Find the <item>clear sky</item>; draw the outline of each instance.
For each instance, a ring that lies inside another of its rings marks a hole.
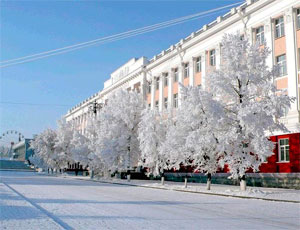
[[[219,15],[223,15],[227,10],[220,13],[164,29],[103,45],[96,45],[68,53],[50,57],[32,62],[8,67],[1,69],[0,106],[0,134],[11,129],[19,131],[29,138],[47,128],[55,128],[57,120],[67,112],[70,108],[103,88],[104,81],[109,78],[110,73],[133,57],[145,56],[151,58],[170,46],[213,20]],[[164,1],[148,0],[119,1],[113,0],[98,0],[92,1],[86,0],[46,1],[42,0],[28,1],[10,1],[0,1],[1,16],[0,21],[1,36],[0,53],[0,61],[8,60],[99,38],[165,21],[242,1],[240,0],[168,0]],[[20,103],[28,104],[7,104],[7,102]]]

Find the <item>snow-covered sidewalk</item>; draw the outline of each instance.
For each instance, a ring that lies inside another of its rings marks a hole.
[[[74,176],[63,174],[64,175],[58,174],[56,176],[70,178],[80,180],[88,180],[97,182],[97,181],[101,182],[142,187],[160,189],[171,190],[185,192],[214,195],[233,197],[241,198],[254,199],[260,199],[265,200],[276,201],[289,202],[300,203],[300,190],[290,189],[273,188],[257,187],[252,187],[248,186],[246,191],[240,191],[238,186],[215,184],[211,184],[211,190],[206,190],[206,184],[200,183],[188,183],[187,188],[185,188],[183,182],[178,182],[166,181],[163,186],[160,181],[156,180],[132,180],[129,182],[124,179],[120,179],[110,178],[112,179],[98,178],[90,179],[89,177],[83,176]]]

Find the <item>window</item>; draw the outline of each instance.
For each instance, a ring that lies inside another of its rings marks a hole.
[[[300,29],[300,9],[297,9],[297,14],[296,18],[297,22],[297,28]]]
[[[188,78],[189,76],[189,65],[190,64],[186,63],[184,65],[184,78]]]
[[[174,70],[174,82],[178,82],[178,68],[177,68],[175,69]]]
[[[277,38],[281,37],[285,35],[284,28],[284,20],[283,16],[275,20],[275,38]]]
[[[164,86],[167,87],[168,85],[168,74],[166,72],[164,79]]]
[[[151,103],[150,104],[149,102],[148,107],[151,108]]]
[[[276,58],[276,62],[279,68],[279,76],[282,77],[280,76],[285,76],[287,74],[286,61],[286,56],[285,54],[283,55],[277,56]]]
[[[159,105],[159,101],[156,101],[155,104],[155,108],[158,109]]]
[[[283,114],[283,116],[286,117],[287,116],[289,111],[289,107],[287,106],[283,106],[281,107]]]
[[[300,70],[300,48],[298,48],[298,67]]]
[[[159,84],[160,78],[158,77],[156,81],[156,90],[160,89],[159,88]]]
[[[196,59],[196,72],[201,72],[201,58],[199,57],[197,58]]]
[[[150,95],[151,91],[151,83],[149,83],[148,86],[148,92]]]
[[[178,108],[178,94],[174,94],[174,108]]]
[[[210,64],[211,66],[215,66],[216,64],[215,50],[214,49],[209,52],[210,58]]]
[[[279,162],[288,162],[289,160],[289,139],[287,138],[285,139],[279,139]]]
[[[168,97],[165,97],[164,100],[164,108],[167,109],[168,107]]]
[[[256,28],[255,33],[256,31],[256,42],[258,42],[261,46],[264,42],[264,26],[259,26],[261,27]]]

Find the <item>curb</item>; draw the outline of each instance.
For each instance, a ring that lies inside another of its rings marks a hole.
[[[63,176],[63,178],[67,178],[77,180],[89,181],[101,183],[114,184],[126,186],[130,186],[146,188],[157,189],[173,191],[190,193],[199,194],[218,196],[229,197],[234,198],[249,199],[258,200],[271,201],[278,202],[295,203],[299,204],[300,202],[300,201],[290,200],[285,200],[269,198],[258,197],[242,196],[238,195],[222,194],[216,193],[212,193],[197,191],[191,191],[179,189],[173,189],[157,187],[149,186],[134,184],[128,184],[120,182],[105,181],[92,179],[72,178],[74,177],[71,178],[67,176]]]
[[[11,171],[26,172],[37,172],[35,170],[27,169],[1,169],[0,167],[0,171]]]

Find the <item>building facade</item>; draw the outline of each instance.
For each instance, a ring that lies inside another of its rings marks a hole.
[[[25,138],[25,139],[13,145],[12,148],[14,156],[14,159],[19,159],[17,160],[25,161],[29,160],[29,159],[34,153],[33,149],[30,148],[30,142],[33,140],[31,139]]]
[[[194,86],[200,85],[205,88],[206,77],[210,71],[220,67],[221,59],[221,41],[224,33],[238,33],[242,36],[247,36],[251,43],[267,44],[272,54],[268,57],[267,64],[271,67],[277,63],[280,67],[280,76],[273,80],[278,89],[285,89],[289,96],[296,98],[282,119],[291,133],[279,133],[269,138],[277,144],[273,156],[269,157],[268,161],[261,166],[261,172],[300,172],[300,69],[300,2],[296,0],[247,0],[244,4],[231,10],[223,16],[219,16],[216,20],[204,26],[197,31],[182,39],[177,43],[148,60],[144,57],[137,59],[132,59],[112,73],[110,79],[104,83],[104,89],[68,111],[65,117],[67,121],[72,121],[80,131],[84,134],[88,119],[93,115],[89,108],[90,104],[95,101],[104,104],[109,96],[118,88],[141,91],[148,106],[152,108],[157,108],[161,111],[168,109],[175,109],[181,105],[182,97],[179,90],[180,84]]]

